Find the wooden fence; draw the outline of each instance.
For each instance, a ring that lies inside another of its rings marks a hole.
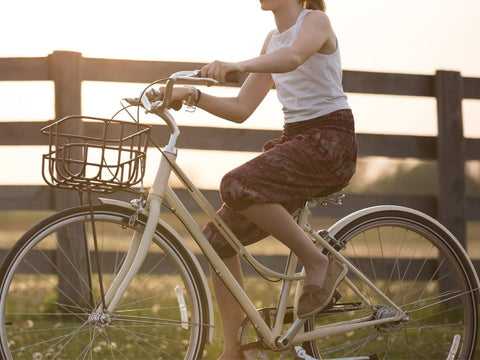
[[[436,160],[438,164],[438,195],[431,196],[352,194],[342,207],[330,207],[332,216],[341,216],[366,206],[388,203],[409,206],[425,212],[440,220],[464,243],[466,238],[466,222],[470,220],[480,220],[480,198],[470,198],[466,196],[465,183],[465,160],[480,160],[480,139],[465,138],[463,134],[462,99],[480,99],[480,78],[463,77],[458,71],[438,71],[433,75],[421,75],[348,71],[344,71],[344,88],[346,92],[354,93],[415,96],[436,98],[438,115],[438,137],[419,136],[358,134],[359,157],[374,156],[394,158],[412,158]],[[55,88],[55,115],[57,119],[67,115],[81,113],[81,81],[94,81],[147,83],[155,79],[167,76],[176,71],[200,68],[204,64],[154,61],[142,61],[86,58],[76,52],[56,52],[47,57],[33,58],[0,58],[0,81],[53,81]],[[179,144],[182,148],[197,149],[243,151],[257,151],[267,139],[278,136],[278,131],[219,128],[207,128],[184,126]],[[58,209],[69,205],[63,196],[45,186],[4,186],[0,187],[0,210],[39,209]],[[0,146],[35,145],[46,145],[46,137],[40,134],[39,129],[45,124],[40,122],[8,122],[0,122]],[[218,192],[206,191],[206,195],[215,205],[219,204]],[[153,127],[154,136],[162,138],[162,125]]]

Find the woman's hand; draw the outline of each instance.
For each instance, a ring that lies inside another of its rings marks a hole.
[[[163,100],[163,98],[164,94],[161,92],[160,88],[156,89],[152,87],[152,88],[149,89],[145,94],[150,102],[151,103]]]
[[[188,88],[184,87],[174,87],[169,103],[170,104],[174,102],[181,102],[188,99],[189,93]],[[165,91],[165,87],[161,87],[157,89],[153,88],[147,91],[146,95],[149,100],[152,103],[156,101],[162,101],[164,97]]]
[[[242,72],[241,66],[237,63],[225,62],[219,61],[215,61],[211,63],[204,66],[201,70],[201,76],[204,77],[211,78],[217,80],[221,84],[226,83],[226,74],[233,72]]]

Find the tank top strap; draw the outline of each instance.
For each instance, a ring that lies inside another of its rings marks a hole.
[[[298,36],[300,29],[307,14],[313,10],[310,9],[306,9],[302,10],[297,19],[296,26],[296,36]]]

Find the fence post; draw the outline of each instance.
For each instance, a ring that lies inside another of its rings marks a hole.
[[[438,122],[437,152],[438,170],[438,201],[437,208],[438,220],[450,230],[465,247],[466,245],[466,202],[465,167],[465,140],[463,132],[462,106],[463,92],[463,79],[459,72],[449,71],[437,71],[435,79],[435,91],[437,100]]]
[[[90,293],[87,274],[88,270],[87,257],[84,235],[85,230],[79,225],[74,228],[70,228],[68,232],[63,230],[57,233],[57,250],[56,257],[58,272],[58,293],[60,304],[70,304],[67,310],[73,312],[76,307],[80,308],[89,302]],[[55,115],[56,121],[68,115],[81,115],[81,86],[83,74],[82,54],[77,52],[61,51],[56,51],[48,56],[49,75],[55,86]],[[61,210],[78,204],[78,195],[72,191],[52,189],[51,202],[55,210]],[[82,125],[78,123],[75,128],[69,129],[74,133],[82,134]]]
[[[81,115],[81,86],[83,74],[82,54],[77,52],[61,51],[56,51],[48,56],[49,76],[54,83],[55,91],[55,119],[58,120],[69,115]],[[60,210],[76,204],[76,195],[70,191],[62,191],[56,190],[52,192],[52,198],[51,202],[55,210]],[[71,129],[76,133],[81,133],[82,129],[80,124],[78,124],[79,128]]]
[[[69,115],[76,114],[80,114],[81,110],[81,84],[83,76],[83,69],[82,62],[83,58],[81,53],[66,51],[56,51],[48,56],[50,79],[54,81],[55,85],[55,107],[56,119]]]

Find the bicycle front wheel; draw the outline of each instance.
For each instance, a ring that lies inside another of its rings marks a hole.
[[[94,206],[94,227],[92,227],[90,207],[79,207],[60,212],[36,225],[21,238],[7,256],[1,268],[2,282],[0,297],[0,339],[4,359],[200,359],[202,355],[210,324],[206,292],[198,268],[177,238],[162,226],[157,227],[149,253],[141,268],[122,297],[113,313],[108,313],[103,310],[100,282],[106,292],[119,270],[135,233],[143,234],[146,218],[141,216],[133,222],[129,219],[133,211],[115,206]],[[96,229],[98,251],[94,252],[92,228]],[[97,268],[97,255],[101,271]]]
[[[478,331],[477,295],[478,289],[477,279],[471,264],[458,243],[448,231],[434,220],[418,212],[398,207],[386,206],[363,211],[332,228],[332,235],[347,247],[341,253],[365,275],[390,299],[408,315],[408,320],[367,327],[320,339],[312,344],[314,354],[323,359],[332,359],[353,357],[390,359],[473,359]],[[331,311],[311,319],[318,326],[340,321],[349,321],[355,318],[380,319],[392,316],[396,311],[383,300],[367,285],[350,274],[351,281],[360,292],[360,296],[344,283],[337,290],[343,295],[336,307],[338,312]]]

